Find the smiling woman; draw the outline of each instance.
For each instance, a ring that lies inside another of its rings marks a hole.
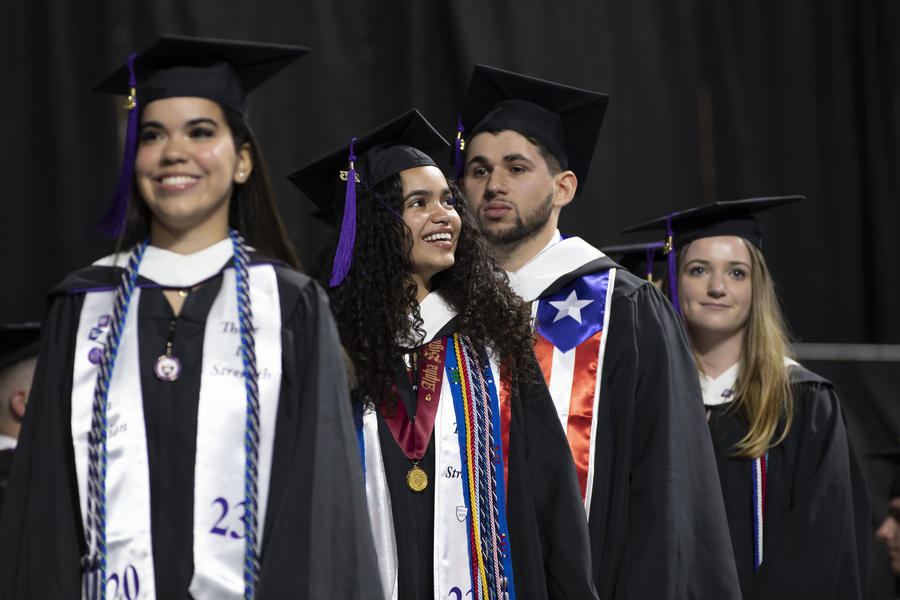
[[[189,253],[206,247],[225,238],[228,230],[228,216],[233,186],[241,184],[250,174],[252,167],[249,144],[245,142],[241,148],[236,148],[222,108],[211,99],[189,98],[167,98],[150,103],[142,114],[137,155],[134,167],[135,185],[141,198],[153,216],[150,223],[150,238],[155,246]]]
[[[727,342],[732,354],[725,361],[728,367],[739,359],[751,305],[752,289],[750,273],[753,262],[748,244],[739,236],[714,236],[695,240],[680,253],[678,262],[678,289],[682,313],[689,330],[691,339],[699,356],[706,356],[712,348]],[[703,371],[715,378],[724,370],[723,365],[707,364]]]
[[[360,452],[364,461],[369,515],[377,545],[384,597],[402,600],[472,596],[487,598],[595,598],[589,575],[590,560],[583,506],[569,447],[533,354],[529,308],[510,290],[506,275],[491,259],[465,199],[429,155],[446,152],[448,144],[417,111],[411,111],[298,170],[290,179],[324,211],[341,219],[340,239],[322,261],[330,286],[331,306],[360,385],[351,393],[358,419]]]
[[[221,106],[209,99],[193,97],[164,98],[150,103],[142,113],[138,150],[135,162],[135,187],[151,214],[151,240],[155,246],[189,253],[209,246],[227,236],[229,209],[233,186],[241,184],[251,174],[252,164],[248,142],[236,148]]]
[[[128,252],[117,252],[70,276],[53,291],[35,383],[0,526],[0,598],[123,597],[217,599],[315,597],[325,588],[336,597],[375,598],[378,578],[352,424],[345,365],[325,294],[311,279],[290,268],[298,266],[276,210],[264,162],[245,118],[247,94],[307,50],[303,47],[164,36],[97,87],[107,93],[131,92],[128,137],[117,194],[104,224]],[[297,558],[297,547],[322,549],[313,566]]]
[[[413,266],[412,277],[418,287],[417,300],[421,302],[431,290],[434,275],[453,266],[461,225],[461,220],[455,208],[456,201],[443,173],[436,166],[427,165],[400,171],[403,197],[402,212],[403,221],[409,229],[412,239],[411,257]]]
[[[870,503],[854,452],[850,445],[835,386],[787,357],[787,338],[772,279],[762,252],[762,232],[754,214],[803,197],[790,196],[722,202],[681,211],[630,230],[666,229],[670,276],[666,287],[683,316],[697,365],[713,443],[743,597],[747,599],[823,598],[837,600],[867,598],[867,555]]]

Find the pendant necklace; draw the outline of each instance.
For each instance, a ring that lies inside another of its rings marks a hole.
[[[173,318],[171,322],[165,353],[157,358],[154,364],[154,373],[159,380],[166,381],[174,381],[178,379],[182,370],[182,365],[180,361],[173,353],[173,341],[177,318]],[[178,293],[181,298],[186,298],[189,292],[186,290],[179,290]]]
[[[418,493],[426,489],[428,482],[428,477],[424,470],[418,466],[420,458],[412,461],[412,466],[406,476],[407,486],[414,492]],[[410,357],[410,365],[408,372],[413,391],[418,395],[418,380],[420,373],[420,362],[417,353],[413,353]],[[417,402],[417,408],[415,417],[413,417],[413,424],[415,423],[415,419],[422,415]]]
[[[381,412],[395,440],[412,464],[406,476],[406,483],[410,490],[416,493],[424,491],[428,485],[427,473],[418,465],[427,449],[434,427],[443,379],[443,371],[447,345],[446,339],[439,339],[426,344],[423,349],[418,376],[418,384],[414,384],[413,388],[417,393],[417,402],[414,420],[410,420],[402,401],[398,398],[393,411],[382,405]]]

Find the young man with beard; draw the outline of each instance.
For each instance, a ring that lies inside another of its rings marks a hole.
[[[740,597],[719,483],[694,364],[680,323],[671,305],[653,285],[620,268],[600,251],[578,238],[563,238],[556,227],[561,209],[581,192],[607,103],[607,96],[480,65],[475,67],[460,121],[456,160],[462,186],[501,266],[508,271],[513,289],[532,305],[537,331],[535,350],[572,449],[589,523],[594,579],[599,597],[672,599]]]

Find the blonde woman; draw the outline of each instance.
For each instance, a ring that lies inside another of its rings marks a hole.
[[[630,229],[666,228],[669,257],[668,290],[683,317],[696,361],[717,460],[743,598],[772,598],[861,599],[867,597],[867,554],[870,502],[847,432],[837,392],[831,383],[790,359],[785,326],[762,250],[762,235],[754,213],[802,198],[793,196],[721,202],[685,211]]]

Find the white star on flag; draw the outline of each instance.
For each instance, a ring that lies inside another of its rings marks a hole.
[[[574,289],[564,301],[549,301],[550,304],[559,311],[554,320],[554,323],[568,316],[582,324],[581,315],[581,310],[594,301],[592,300],[579,300]]]

